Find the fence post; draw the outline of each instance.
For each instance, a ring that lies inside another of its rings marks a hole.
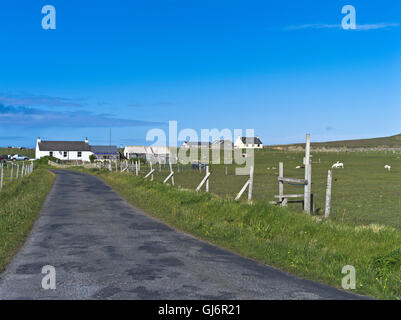
[[[253,170],[254,172],[253,166],[251,166],[250,173],[250,177],[244,185],[240,191],[235,198],[235,200],[239,200],[242,195],[246,189],[248,187],[249,187],[248,192],[248,200],[250,201],[252,198],[253,177]]]
[[[206,176],[205,174],[205,176],[200,183],[196,189],[196,191],[199,191],[202,187],[204,183],[208,182],[208,180],[210,176],[211,173],[209,171],[207,166]],[[206,191],[208,192],[209,190],[208,183],[206,186]]]
[[[207,179],[206,182],[206,192],[209,192],[209,179]],[[206,175],[210,174],[209,173],[209,165],[207,165],[206,168]]]
[[[330,214],[331,195],[332,181],[332,171],[330,170],[328,171],[327,184],[326,195],[325,212],[325,218],[328,218]]]
[[[20,178],[19,177],[19,166],[17,163],[17,166],[16,179]]]
[[[304,187],[304,211],[308,212],[310,214],[311,205],[310,200],[311,202],[311,185],[310,176],[311,178],[310,168],[311,164],[310,163],[310,134],[307,134],[306,137],[305,158],[305,164],[304,162],[305,170],[305,180],[307,180],[307,184]]]
[[[14,165],[12,163],[11,166],[11,170],[10,177],[10,181],[14,180],[13,179],[13,169]]]
[[[287,206],[287,199],[284,198],[284,183],[283,181],[279,179],[279,196],[280,206]],[[279,178],[283,178],[284,176],[284,169],[283,162],[280,162],[279,165]]]
[[[249,182],[250,180],[248,191],[248,201],[251,201],[252,200],[253,184],[254,170],[254,166],[251,166],[250,173],[250,177]]]
[[[173,187],[175,183],[174,179],[174,175],[173,168],[171,162],[169,164],[170,168],[170,172],[173,174],[171,178],[172,182]]]
[[[0,185],[0,189],[2,189],[3,185],[4,171],[4,165],[2,165],[1,170],[1,178]]]

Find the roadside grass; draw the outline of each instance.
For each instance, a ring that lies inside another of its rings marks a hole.
[[[39,168],[33,171],[30,175],[6,184],[4,188],[0,191],[0,272],[4,271],[6,267],[25,240],[38,216],[40,210],[43,203],[55,180],[55,175],[46,169]]]
[[[170,225],[178,229],[247,257],[279,268],[302,277],[321,282],[339,288],[345,275],[341,273],[343,266],[352,265],[356,270],[356,288],[353,292],[383,299],[401,299],[401,231],[395,228],[373,224],[361,225],[322,219],[316,216],[310,216],[270,205],[265,201],[255,201],[251,204],[244,202],[238,202],[208,193],[200,193],[163,184],[157,181],[148,181],[128,173],[107,172],[94,169],[89,170],[75,169],[83,172],[90,173],[101,178],[131,203]]]

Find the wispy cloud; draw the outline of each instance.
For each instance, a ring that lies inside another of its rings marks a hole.
[[[297,25],[284,27],[284,30],[292,30],[313,29],[343,29],[341,24],[305,24],[301,25]],[[378,23],[374,24],[357,24],[356,27],[355,31],[364,31],[371,30],[384,29],[388,29],[396,27],[398,27],[401,25],[398,23]]]
[[[47,96],[43,95],[37,95],[23,92],[16,94],[10,94],[0,93],[0,103],[7,105],[31,106],[54,107],[80,107],[84,106],[83,99],[73,99]]]
[[[38,127],[42,128],[47,127],[79,127],[83,128],[88,127],[119,127],[162,126],[166,123],[116,118],[109,114],[96,114],[84,111],[76,112],[58,112],[25,107],[5,106],[0,103],[0,125],[10,126],[31,127]]]

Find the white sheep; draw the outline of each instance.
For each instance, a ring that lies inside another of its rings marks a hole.
[[[390,165],[386,165],[384,166],[385,170],[390,171],[391,171],[391,166]]]
[[[344,168],[344,164],[339,162],[338,160],[336,163],[332,165],[332,168]]]

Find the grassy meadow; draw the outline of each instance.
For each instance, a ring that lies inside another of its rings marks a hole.
[[[370,151],[366,152],[312,152],[312,192],[316,194],[316,208],[314,215],[323,217],[324,211],[327,177],[327,173],[333,163],[339,161],[344,163],[344,169],[333,169],[333,177],[331,215],[332,220],[362,224],[381,224],[401,228],[401,153],[389,151]],[[255,166],[253,196],[253,200],[269,202],[275,200],[274,195],[278,195],[278,162],[284,162],[284,177],[304,178],[304,169],[295,169],[302,164],[304,152],[289,152],[264,149],[255,151]],[[235,176],[236,165],[211,165],[210,167],[210,192],[216,194],[225,199],[233,199],[247,180],[248,176]],[[205,175],[205,171],[193,170],[187,165],[183,171],[180,165],[180,172],[174,164],[175,178],[175,185],[187,189],[195,189]],[[284,194],[303,194],[303,187],[288,183],[284,183]],[[162,172],[156,164],[154,179],[162,182],[168,174],[168,166],[162,166]],[[302,212],[302,203],[290,203],[289,208],[293,211]],[[145,175],[149,170],[147,166],[142,164],[141,176]],[[385,171],[384,167],[387,163],[392,167],[390,172]],[[243,194],[243,199],[247,199],[247,194]]]

